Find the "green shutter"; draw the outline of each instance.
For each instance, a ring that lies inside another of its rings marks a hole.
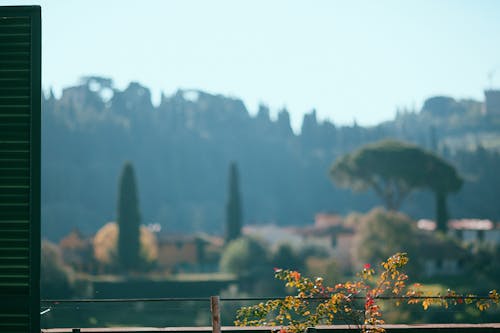
[[[41,32],[40,7],[36,6],[0,7],[0,332],[40,332],[39,302],[40,298],[39,284],[40,276],[40,180],[41,72],[40,62],[41,56]]]

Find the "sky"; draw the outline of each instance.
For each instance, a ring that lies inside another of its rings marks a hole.
[[[493,87],[500,88],[500,1],[472,0],[341,1],[317,0],[239,0],[150,0],[146,1],[48,0],[44,1],[0,0],[1,5],[39,4],[42,8],[42,81],[44,89],[53,88],[57,96],[63,88],[78,83],[81,76],[96,75],[112,78],[116,87],[123,89],[132,81],[137,81],[151,89],[154,103],[158,103],[162,91],[168,95],[180,89],[196,89],[243,99],[251,114],[255,114],[260,103],[268,105],[274,115],[285,106],[291,114],[292,128],[299,131],[303,114],[315,109],[320,120],[329,120],[341,125],[348,124],[372,125],[394,118],[397,108],[419,109],[426,98],[436,95],[483,100],[483,89]]]

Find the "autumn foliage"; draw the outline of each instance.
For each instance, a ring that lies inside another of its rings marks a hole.
[[[109,222],[102,227],[96,234],[93,242],[94,252],[94,256],[105,272],[114,272],[119,268],[118,257],[118,241],[119,229],[117,223],[113,222]],[[140,226],[140,264],[135,268],[138,270],[150,268],[158,258],[158,247],[155,235],[144,226]]]
[[[482,311],[500,302],[500,295],[494,290],[490,292],[488,298],[479,298],[473,295],[459,295],[450,290],[444,295],[424,295],[419,284],[407,284],[408,276],[401,270],[408,264],[408,256],[404,253],[396,253],[381,264],[381,270],[379,274],[367,263],[358,275],[356,280],[329,286],[325,285],[323,279],[319,277],[314,279],[304,277],[297,271],[276,269],[275,274],[276,278],[285,282],[286,286],[296,290],[296,295],[272,300],[252,306],[239,308],[237,315],[236,326],[281,326],[281,331],[292,332],[303,332],[309,327],[314,327],[318,325],[328,325],[340,322],[355,323],[363,333],[384,332],[383,312],[379,304],[380,300],[392,300],[397,306],[403,303],[410,304],[419,304],[426,310],[432,305],[448,308],[450,306],[464,303],[473,305]]]

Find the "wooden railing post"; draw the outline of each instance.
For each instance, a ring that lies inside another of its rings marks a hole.
[[[210,300],[211,302],[212,323],[212,332],[215,333],[221,333],[221,326],[220,309],[219,304],[220,300],[220,296],[211,296]]]

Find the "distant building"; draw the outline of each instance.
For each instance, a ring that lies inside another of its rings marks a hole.
[[[302,237],[304,244],[317,247],[322,248],[330,255],[330,257],[336,260],[342,270],[347,271],[352,269],[352,264],[353,260],[352,256],[354,232],[352,228],[345,226],[342,219],[336,215],[329,215],[328,218],[322,213],[318,220],[318,215],[316,215],[315,225],[311,227],[305,227],[297,230],[296,233]]]
[[[267,224],[265,225],[245,225],[242,230],[243,235],[253,237],[261,240],[268,244],[270,248],[275,249],[281,244],[285,243],[290,245],[295,248],[300,248],[303,244],[303,238],[296,234],[295,228],[287,227],[282,227],[272,224]]]
[[[459,220],[451,220],[448,222],[449,230],[450,234],[465,242],[485,242],[495,244],[500,244],[500,228],[493,222],[489,220],[483,219],[484,220],[476,219],[461,219]]]
[[[160,237],[158,244],[158,268],[175,273],[186,272],[216,272],[218,269],[218,264],[222,250],[223,242],[221,238],[200,236],[171,236],[167,237]]]
[[[345,271],[352,269],[352,253],[354,230],[344,225],[342,216],[335,214],[319,213],[315,215],[314,225],[302,227],[281,227],[274,225],[245,225],[242,234],[259,238],[266,242],[271,248],[275,248],[281,244],[286,243],[297,249],[300,248],[310,247],[320,249],[337,261],[341,269]]]
[[[339,226],[342,225],[343,220],[342,216],[338,215],[339,214],[323,213],[317,213],[315,216],[315,227],[320,228],[335,226]]]
[[[485,242],[493,244],[500,244],[500,226],[495,224],[493,221],[486,219],[456,219],[448,221],[448,234],[466,243],[477,242]],[[417,222],[417,227],[422,230],[430,231],[434,231],[436,227],[435,222],[431,220],[422,219]]]
[[[500,90],[485,90],[484,92],[485,96],[485,100],[484,109],[486,115],[500,115]]]

